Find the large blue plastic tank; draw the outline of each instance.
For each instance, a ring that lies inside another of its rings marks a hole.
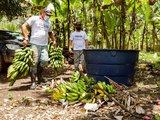
[[[90,76],[94,77],[96,81],[101,80],[99,81],[104,81],[107,83],[109,83],[108,79],[107,79],[103,76],[106,76],[111,79],[118,83],[120,83],[129,86],[133,84],[134,82],[135,67],[138,60],[139,51],[137,50],[123,50],[105,49],[86,49],[82,52],[84,52],[85,61],[86,61],[87,74]]]

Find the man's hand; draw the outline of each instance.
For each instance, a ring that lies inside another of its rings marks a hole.
[[[28,44],[28,40],[23,40],[23,42],[22,43],[25,48]]]
[[[56,48],[57,46],[57,41],[55,40],[54,39],[53,44]]]
[[[72,48],[69,48],[69,53],[73,53],[73,52]]]

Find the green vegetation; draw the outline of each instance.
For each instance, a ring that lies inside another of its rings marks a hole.
[[[139,63],[143,63],[152,64],[154,69],[156,70],[160,70],[160,52],[145,52],[143,51],[139,53]]]
[[[132,49],[148,51],[160,51],[159,31],[160,25],[159,19],[160,10],[159,12],[160,1],[150,0],[140,0],[142,1],[134,0],[91,0],[93,1],[87,0],[45,0],[31,0],[33,2],[21,0],[21,8],[22,10],[18,17],[16,13],[16,19],[24,18],[26,19],[32,15],[38,15],[42,9],[50,3],[54,5],[54,10],[52,13],[51,20],[53,24],[54,32],[58,42],[58,46],[62,48],[68,46],[68,39],[71,33],[74,29],[74,22],[80,21],[83,25],[83,30],[85,30],[89,37],[89,44],[95,48],[124,49]],[[15,30],[15,26],[19,24],[16,23],[10,27],[1,27],[1,23],[0,28],[12,29]],[[13,4],[8,3],[11,7]],[[6,2],[5,1],[4,5],[8,4]],[[7,16],[7,14],[5,15],[2,14],[2,16]],[[7,26],[9,25],[4,25]]]

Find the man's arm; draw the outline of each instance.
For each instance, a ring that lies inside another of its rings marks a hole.
[[[72,42],[73,44],[72,40],[69,39],[69,48],[68,48],[71,53],[72,50]]]
[[[55,46],[57,43],[56,39],[53,33],[52,32],[48,32],[49,37],[50,37],[54,44]]]
[[[88,48],[88,39],[86,39],[85,42],[85,48]]]
[[[68,48],[70,53],[73,53],[73,48],[72,50],[73,44],[73,40],[69,39],[69,44]]]
[[[28,26],[29,28],[29,25],[26,21],[22,26],[21,28],[23,36],[24,36],[24,39],[22,43],[25,48],[28,44],[28,36],[27,31],[28,33],[27,28]]]

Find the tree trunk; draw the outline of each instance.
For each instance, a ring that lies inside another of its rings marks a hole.
[[[117,49],[118,49],[118,43],[116,30],[114,28],[114,36],[113,34],[114,42],[114,48]]]
[[[142,39],[141,46],[141,50],[143,50],[144,40],[145,35],[146,31],[146,22],[145,22],[143,30]]]
[[[132,49],[131,46],[131,38],[132,34],[135,29],[136,19],[135,21],[136,15],[136,9],[135,8],[136,4],[136,0],[134,0],[134,6],[132,14],[132,20],[130,24],[130,28],[128,41],[127,45],[128,49]]]
[[[126,32],[125,34],[126,30],[125,32],[125,26],[126,12],[125,10],[126,4],[125,0],[122,0],[121,9],[121,32],[120,30],[121,37],[122,41],[121,39],[122,45],[120,49],[125,49],[125,38]]]
[[[68,6],[68,17],[67,15],[68,23],[68,46],[69,48],[69,43],[70,31],[70,21],[71,23],[70,16],[70,0],[67,0]]]
[[[153,50],[155,51],[159,51],[158,43],[158,39],[156,29],[155,23],[156,22],[152,21],[152,25],[153,27],[152,32],[153,46]],[[154,16],[154,13],[152,9],[151,12],[152,10],[151,16]]]
[[[54,4],[55,12],[55,17],[56,17],[55,21],[56,25],[55,23],[56,28],[56,32],[55,36],[57,41],[56,40],[57,44],[57,45],[61,45],[59,44],[60,38],[60,29],[59,22],[57,18],[57,11],[55,10],[57,10],[55,6],[56,3],[55,0],[54,0]]]
[[[153,28],[152,31],[153,45],[153,50],[157,52],[158,50],[159,52],[158,40],[159,42],[158,38],[155,25],[154,21],[152,21]]]
[[[85,32],[88,33],[87,18],[87,15],[85,5],[85,0],[82,0],[83,8],[83,12],[84,20],[84,24]]]
[[[97,45],[96,42],[97,44],[96,38],[98,27],[97,21],[96,10],[96,0],[92,0],[93,6],[93,33],[94,31],[93,35],[93,39],[92,43],[95,47]]]
[[[100,12],[100,19],[102,30],[103,36],[106,41],[106,48],[109,48],[110,46],[110,45],[108,37],[108,32],[106,28],[106,25],[104,19],[103,11],[101,9],[101,4],[99,4],[103,2],[101,0],[97,2],[98,4],[97,3],[98,7],[98,8]],[[103,42],[101,40],[101,46],[103,46]]]
[[[146,35],[146,51],[149,51],[149,46],[148,42],[147,33]]]
[[[62,23],[63,36],[63,48],[66,47],[66,31],[65,30],[64,23]]]

